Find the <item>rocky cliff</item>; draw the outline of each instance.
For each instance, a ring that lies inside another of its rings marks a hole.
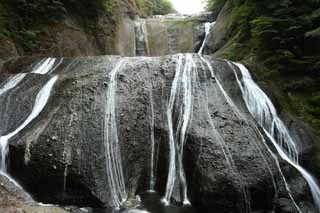
[[[224,0],[218,1],[213,0],[214,4],[213,10],[221,9],[215,27],[212,31],[211,38],[205,49],[205,54],[213,54],[218,57],[224,58],[235,61],[241,61],[247,65],[254,74],[254,77],[273,99],[285,120],[301,120],[308,124],[305,128],[314,132],[314,138],[318,138],[320,134],[320,117],[319,112],[320,106],[319,97],[320,91],[319,54],[319,44],[320,38],[318,33],[320,16],[319,9],[319,1],[248,1]],[[316,174],[320,174],[319,165],[319,152],[320,142],[316,142],[314,149],[314,154],[306,159]]]
[[[103,0],[83,1],[61,0],[43,0],[39,1],[21,0],[5,0],[0,2],[0,59],[4,60],[13,57],[25,55],[60,56],[95,55],[118,54],[126,55],[131,51],[125,51],[127,47],[123,35],[132,33],[125,26],[132,21],[135,16],[147,14],[151,15],[156,14],[161,14],[174,11],[170,4],[166,1],[152,0]]]

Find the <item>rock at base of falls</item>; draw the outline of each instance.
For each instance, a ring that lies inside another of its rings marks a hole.
[[[106,103],[106,92],[110,80],[108,75],[121,58],[113,56],[66,58],[60,66],[52,74],[41,76],[29,76],[15,88],[0,97],[0,103],[5,103],[5,107],[1,108],[1,134],[4,135],[16,128],[28,115],[33,106],[35,95],[53,74],[59,76],[47,105],[40,115],[15,137],[10,140],[9,171],[38,202],[98,207],[108,207],[112,205],[107,177],[103,127]],[[233,72],[225,61],[208,58],[214,69],[215,78],[211,75],[210,71],[197,55],[191,55],[197,67],[196,81],[192,82],[192,118],[187,133],[187,139],[184,150],[183,163],[188,185],[188,195],[193,206],[209,212],[243,212],[247,209],[254,211],[269,211],[284,206],[280,200],[286,200],[290,208],[294,208],[274,159],[270,154],[259,134],[250,124],[254,123],[243,102]],[[129,198],[148,190],[150,185],[151,131],[154,131],[156,191],[164,195],[168,173],[169,158],[168,129],[166,110],[177,62],[176,55],[157,58],[126,58],[126,64],[117,76],[116,105],[116,116],[125,184]],[[306,185],[294,169],[280,162],[282,168],[298,204],[309,205],[311,199]],[[10,74],[29,70],[28,58],[22,58],[3,65],[0,82],[4,82]],[[218,81],[223,85],[225,92],[234,100],[234,106],[227,101]],[[174,193],[172,202],[181,203],[179,193]],[[152,116],[154,120],[154,127],[150,128]],[[179,181],[173,191],[178,191]],[[152,111],[149,102],[153,103],[154,108]],[[153,99],[149,100],[151,90]]]
[[[0,212],[13,212],[36,213],[41,213],[45,212],[56,213],[66,213],[68,212],[58,207],[50,206],[42,206],[34,202],[30,196],[26,194],[23,190],[18,187],[13,183],[6,177],[0,174]]]

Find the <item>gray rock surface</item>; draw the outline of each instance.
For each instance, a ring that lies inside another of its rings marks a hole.
[[[15,137],[10,140],[9,171],[37,201],[67,205],[74,205],[98,207],[112,207],[110,190],[108,186],[103,134],[105,130],[103,125],[106,105],[106,91],[109,84],[108,74],[122,58],[113,56],[66,58],[60,66],[51,74],[40,76],[31,74],[17,87],[1,98],[1,114],[5,124],[1,126],[2,136],[16,128],[30,112],[37,92],[53,75],[59,75],[59,80],[55,85],[48,103],[38,118],[31,123]],[[188,131],[183,159],[188,185],[188,194],[193,205],[205,212],[219,212],[272,211],[274,208],[280,209],[294,208],[286,190],[275,160],[271,155],[264,141],[258,133],[253,120],[245,107],[233,73],[225,61],[208,58],[214,69],[216,77],[212,78],[208,67],[202,63],[198,55],[192,55],[194,62],[197,66],[197,80],[192,83],[193,110],[192,121]],[[154,107],[154,127],[155,145],[157,152],[156,189],[160,194],[164,194],[169,164],[168,137],[168,127],[166,115],[166,109],[175,72],[177,55],[157,58],[124,58],[127,64],[118,74],[118,86],[116,92],[116,115],[126,187],[130,199],[149,189],[151,148],[151,102]],[[310,205],[310,197],[305,183],[292,168],[280,162],[286,177],[301,192],[294,195],[298,202]],[[12,73],[30,70],[30,63],[39,59],[22,58],[4,65],[1,71],[2,83]],[[233,99],[237,109],[227,101],[217,82],[224,87],[226,93]],[[179,195],[175,193],[174,198],[177,203],[181,201]],[[284,206],[282,199],[287,200]]]
[[[30,196],[22,189],[20,188],[8,178],[0,173],[0,213],[13,212],[36,213],[42,213],[46,212],[51,213],[66,213],[68,212],[58,207],[40,205],[34,202]]]

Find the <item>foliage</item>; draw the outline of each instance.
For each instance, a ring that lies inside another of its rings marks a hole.
[[[20,32],[20,36],[21,42],[24,48],[27,49],[31,49],[35,46],[36,32],[31,31],[27,30],[28,31],[24,31]]]
[[[227,1],[225,0],[208,0],[207,3],[207,9],[210,10],[216,10],[214,9],[219,8],[221,9],[225,3]]]
[[[282,110],[287,111],[302,117],[313,126],[320,135],[320,109],[319,105],[320,85],[320,30],[319,26],[320,20],[320,0],[271,0],[267,1],[255,0],[207,0],[209,9],[214,10],[224,5],[228,10],[227,26],[229,35],[228,41],[222,50],[219,51],[220,56],[236,61],[242,61],[246,62],[257,77],[257,79],[262,80],[274,89],[274,93]]]
[[[176,12],[173,7],[170,1],[168,0],[136,0],[136,4],[139,9],[143,14],[148,15],[163,15]]]
[[[0,4],[0,40],[6,38],[4,37],[8,37],[10,34],[9,30],[8,29],[9,22],[8,20],[8,16],[5,10],[5,9],[1,3]]]
[[[109,1],[104,2],[103,6],[104,4],[104,11],[110,14],[111,13],[113,12],[114,6],[114,1],[111,0]]]
[[[218,9],[220,10],[227,2],[227,0],[206,0],[207,5],[207,9],[210,10],[214,10]],[[238,6],[245,2],[245,0],[229,0],[230,3],[235,6]]]

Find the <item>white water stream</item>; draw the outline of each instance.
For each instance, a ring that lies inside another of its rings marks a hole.
[[[183,152],[189,126],[191,122],[192,118],[193,105],[192,82],[194,82],[194,72],[196,72],[197,67],[191,54],[181,55],[178,56],[175,76],[171,88],[171,92],[167,110],[167,120],[169,131],[169,143],[170,157],[169,170],[165,195],[162,201],[167,205],[169,204],[178,176],[182,190],[181,194],[183,203],[185,205],[191,205],[187,195],[187,184],[183,164]],[[174,121],[176,117],[177,122]]]
[[[301,166],[299,164],[299,154],[296,143],[290,134],[287,128],[283,122],[279,117],[274,106],[271,101],[268,97],[253,80],[248,70],[244,65],[237,63],[234,64],[240,69],[242,75],[242,79],[240,80],[235,70],[233,70],[234,72],[243,95],[247,107],[252,115],[263,129],[265,133],[272,143],[278,152],[282,159],[283,159],[298,170],[305,179],[309,186],[316,206],[320,211],[320,190],[318,185],[314,178]]]
[[[125,202],[127,198],[127,194],[125,184],[123,173],[122,162],[121,157],[119,140],[118,135],[118,130],[116,116],[116,102],[117,78],[118,74],[126,64],[125,59],[119,61],[113,70],[109,74],[109,79],[110,79],[106,95],[106,99],[107,101],[105,110],[105,114],[104,129],[105,127],[104,136],[105,153],[106,159],[106,164],[107,176],[111,199],[115,208],[119,209],[124,202]]]
[[[49,99],[51,91],[54,85],[58,78],[58,76],[54,76],[49,80],[39,92],[36,98],[34,106],[31,113],[30,114],[24,122],[16,129],[12,132],[6,135],[0,137],[1,160],[0,171],[4,173],[8,172],[7,171],[7,166],[6,161],[8,150],[8,141],[22,130],[38,116],[42,111],[46,105]]]
[[[216,23],[216,22],[211,23],[207,22],[209,23],[205,23],[205,37],[201,47],[200,48],[198,52],[198,54],[202,55],[203,53],[203,51],[204,49],[209,36],[212,28],[213,28]]]

